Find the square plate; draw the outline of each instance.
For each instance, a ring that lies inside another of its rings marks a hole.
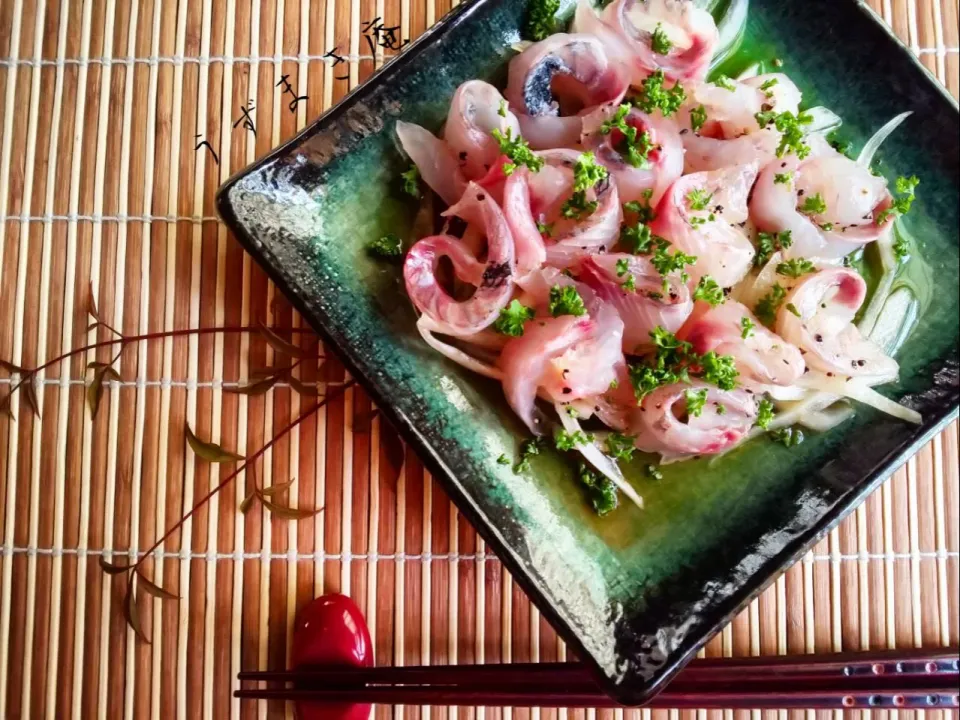
[[[400,266],[368,258],[364,245],[388,231],[409,236],[416,208],[401,192],[399,176],[407,164],[398,149],[393,126],[399,118],[439,129],[456,86],[470,77],[501,80],[525,12],[525,0],[477,0],[462,5],[300,135],[230,180],[218,193],[219,211],[244,245],[344,361],[565,640],[595,668],[603,688],[622,704],[638,704],[649,698],[739,610],[870,493],[894,468],[958,413],[958,107],[935,80],[863,4],[849,0],[754,0],[740,51],[724,64],[730,75],[757,59],[780,58],[810,105],[825,104],[844,117],[843,133],[857,148],[886,120],[907,109],[915,112],[877,156],[887,176],[915,174],[921,179],[918,198],[905,226],[920,249],[898,279],[917,321],[898,352],[902,380],[882,390],[923,413],[923,426],[914,427],[859,406],[854,419],[791,450],[761,439],[725,456],[665,467],[660,482],[646,477],[643,457],[625,467],[626,476],[646,499],[645,511],[626,504],[607,518],[597,518],[583,500],[570,459],[549,452],[535,459],[532,472],[518,476],[495,460],[502,452],[513,458],[526,432],[508,408],[496,383],[472,375],[427,348],[414,328],[415,314],[404,292]]]

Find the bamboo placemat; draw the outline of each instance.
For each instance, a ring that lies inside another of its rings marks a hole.
[[[0,416],[0,718],[280,717],[292,711],[282,704],[242,704],[230,696],[238,670],[285,666],[295,610],[320,592],[345,591],[366,611],[379,664],[551,660],[566,657],[564,647],[410,452],[397,480],[381,470],[380,426],[362,392],[351,389],[271,449],[259,475],[264,485],[296,477],[288,502],[327,510],[308,522],[271,521],[257,506],[244,516],[236,509],[254,481],[247,473],[172,537],[146,566],[180,601],[139,600],[152,645],[140,643],[121,615],[123,582],[102,573],[97,560],[136,557],[225,473],[186,451],[183,424],[242,453],[255,450],[298,414],[306,402],[283,383],[258,398],[222,392],[268,361],[272,353],[257,335],[230,333],[141,342],[122,350],[119,381],[109,382],[95,421],[84,406],[85,357],[52,366],[40,377],[41,420],[19,401],[16,423]],[[449,9],[449,0],[0,0],[0,357],[29,368],[108,333],[87,330],[87,289],[92,286],[103,321],[130,335],[204,326],[303,325],[215,217],[214,192],[221,181],[300,129],[373,72],[393,51],[382,46],[419,35]],[[707,655],[775,653],[958,643],[959,509],[957,424],[924,448],[852,516],[716,638]],[[957,97],[960,80],[957,0],[878,0],[871,3]],[[423,717],[583,717],[583,712],[463,709],[423,710]],[[601,711],[586,716],[646,718],[650,713]],[[0,369],[0,395],[10,389],[9,373]],[[325,380],[342,372],[331,359]],[[417,718],[421,708],[394,711]]]

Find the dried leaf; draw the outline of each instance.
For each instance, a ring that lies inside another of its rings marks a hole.
[[[137,574],[142,589],[149,594],[162,600],[175,600],[179,599],[179,596],[152,582],[139,572]]]
[[[37,395],[36,387],[31,376],[31,378],[21,386],[24,393],[27,404],[37,417],[41,417],[39,402]]]
[[[88,287],[87,313],[99,322],[100,321],[98,307],[97,309],[96,297],[93,288],[92,282],[90,282]]]
[[[12,395],[8,394],[1,398],[0,399],[0,413],[8,416],[11,420],[16,421],[16,418],[12,410],[11,405],[11,396]]]
[[[252,492],[246,496],[239,506],[239,510],[241,514],[246,514],[252,506],[254,501],[256,498],[256,494]]]
[[[218,463],[244,460],[243,456],[224,449],[220,446],[214,443],[201,440],[196,436],[188,424],[185,427],[186,437],[189,445],[196,455],[210,462]]]
[[[132,577],[129,581],[125,598],[122,607],[125,620],[140,640],[149,645],[151,641],[141,627],[140,621],[134,588],[134,578]]]
[[[91,370],[89,369],[95,370],[100,368],[104,368],[111,367],[111,363],[108,363],[100,361],[92,361],[87,364],[86,369]]]
[[[250,378],[256,380],[265,379],[274,376],[278,377],[292,369],[292,365],[287,365],[285,366],[269,366],[252,370],[250,373]]]
[[[312,353],[310,349],[296,346],[280,337],[272,330],[261,323],[259,326],[260,333],[266,341],[276,352],[290,357],[299,358],[308,358]]]
[[[99,326],[100,322],[95,322],[91,323],[87,326],[86,331],[88,332],[95,329]]]
[[[306,384],[291,374],[288,379],[291,388],[301,396],[312,397],[320,397],[320,390],[316,385]]]
[[[102,397],[104,379],[109,378],[120,382],[121,378],[113,367],[105,363],[89,363],[88,368],[95,365],[93,380],[86,390],[87,401],[91,411],[91,416],[95,418],[97,414]]]
[[[7,361],[0,359],[0,367],[6,370],[11,373],[27,374],[25,373],[29,372],[24,368]]]
[[[278,518],[297,520],[310,518],[322,512],[324,508],[322,507],[316,509],[300,508],[295,508],[277,504],[269,500],[259,488],[255,488],[254,491],[258,499],[264,507],[274,516]]]
[[[225,387],[223,392],[226,392],[251,396],[256,396],[264,394],[272,388],[278,380],[280,376],[274,375],[244,386],[232,387]]]
[[[294,478],[286,482],[273,484],[269,487],[263,488],[259,490],[262,495],[267,496],[273,496],[283,492],[290,488],[292,486],[296,479]]]
[[[100,555],[98,560],[100,568],[103,572],[110,575],[120,574],[129,570],[133,565],[121,565],[112,563],[106,560],[104,555]]]
[[[405,459],[406,450],[405,444],[390,423],[380,422],[380,436],[381,458],[380,472],[381,478],[392,484],[399,478]]]

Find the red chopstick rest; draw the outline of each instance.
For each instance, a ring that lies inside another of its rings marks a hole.
[[[297,615],[294,626],[291,659],[294,669],[306,666],[326,666],[373,667],[373,656],[369,631],[363,615],[352,599],[342,594],[331,594],[318,597],[305,606]],[[367,704],[330,704],[300,701],[296,703],[296,716],[301,720],[364,720],[369,717],[371,706]]]

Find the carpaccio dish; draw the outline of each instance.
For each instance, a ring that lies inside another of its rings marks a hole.
[[[414,165],[404,176],[408,191],[444,203],[442,232],[407,243],[402,268],[407,292],[419,315],[418,328],[426,343],[458,364],[500,382],[509,405],[534,435],[515,458],[496,458],[522,472],[545,441],[582,456],[580,475],[601,514],[616,506],[617,490],[643,505],[617,465],[639,450],[672,462],[724,452],[760,434],[789,445],[802,441],[803,429],[824,432],[851,416],[854,400],[915,423],[920,416],[872,389],[898,378],[898,364],[871,339],[890,278],[911,249],[893,226],[913,201],[917,178],[900,178],[893,184],[870,170],[875,151],[907,114],[891,120],[851,159],[827,138],[840,119],[824,107],[802,110],[803,96],[786,72],[760,72],[756,66],[737,78],[709,74],[712,58],[727,50],[711,15],[687,0],[617,0],[601,10],[581,0],[567,32],[555,32],[550,1],[532,8],[528,32],[536,41],[515,44],[505,89],[471,79],[456,89],[441,136],[403,120],[397,123],[398,140]],[[872,244],[886,272],[866,309],[867,284],[850,261]],[[401,255],[403,244],[384,238],[376,250]]]

